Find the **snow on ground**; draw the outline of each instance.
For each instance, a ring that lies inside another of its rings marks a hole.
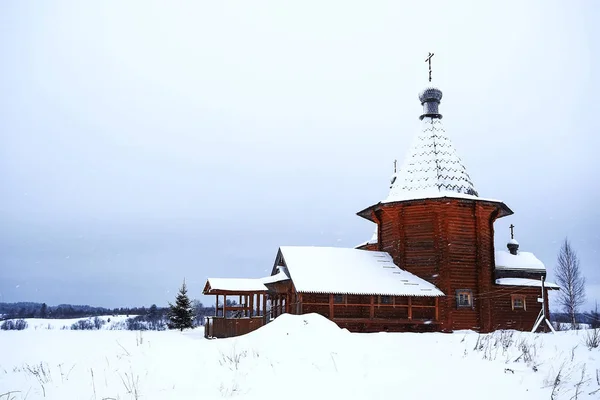
[[[30,318],[24,319],[27,323],[27,329],[40,330],[52,330],[71,329],[71,326],[81,320],[89,320],[93,322],[94,318],[95,317],[87,318],[57,319]],[[105,322],[100,329],[116,329],[121,327],[120,323],[125,321],[131,317],[124,315],[99,316],[98,318]],[[13,319],[15,322],[17,319]],[[4,400],[1,397],[0,400]]]
[[[508,331],[482,335],[469,331],[446,334],[387,333],[355,334],[340,329],[330,321],[316,314],[298,316],[283,315],[263,328],[242,337],[217,340],[204,340],[202,329],[187,331],[139,332],[106,330],[94,331],[46,330],[0,331],[0,400],[43,399],[212,399],[227,397],[251,399],[282,397],[290,399],[320,398],[411,399],[550,399],[559,369],[561,373],[555,391],[555,399],[570,399],[575,395],[576,385],[581,382],[579,399],[600,398],[600,349],[588,350],[584,344],[585,332],[559,332],[555,334],[534,334]]]

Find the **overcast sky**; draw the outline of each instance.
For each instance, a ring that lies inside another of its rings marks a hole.
[[[444,91],[441,107],[445,126],[481,197],[502,199],[516,214],[496,222],[496,247],[504,249],[512,222],[523,251],[533,251],[548,267],[551,279],[560,242],[568,235],[579,256],[587,279],[590,302],[600,298],[600,132],[599,127],[600,7],[597,2],[539,0],[523,2],[410,2],[410,6],[394,2],[203,2],[0,2],[0,300],[87,304],[109,307],[160,304],[171,301],[185,276],[192,297],[213,301],[200,295],[207,277],[260,277],[269,273],[279,245],[353,246],[370,238],[374,226],[354,213],[387,197],[394,159],[402,160],[419,126],[420,105],[416,96],[427,80],[426,54],[433,51],[433,82]]]

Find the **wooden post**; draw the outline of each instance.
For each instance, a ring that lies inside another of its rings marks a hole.
[[[439,319],[439,299],[437,296],[435,299],[435,320],[438,321]]]
[[[289,313],[290,312],[289,308],[290,308],[289,302],[290,304],[290,297],[289,293],[286,292],[285,299],[285,313]]]
[[[249,307],[250,307],[249,312],[249,317],[252,317],[254,313],[254,298],[255,294],[253,292],[250,296]]]
[[[371,295],[370,302],[370,314],[369,318],[372,319],[374,318],[374,297],[375,296]]]
[[[302,314],[303,313],[302,300],[302,293],[299,293],[299,314]]]
[[[268,321],[267,308],[267,297],[266,293],[263,293],[263,309],[264,323],[265,325]]]
[[[329,319],[333,319],[334,317],[334,296],[333,294],[329,294]]]
[[[217,293],[216,298],[215,312],[215,316],[218,316],[218,302],[219,296]]]
[[[278,295],[278,316],[282,315],[283,313],[283,302],[284,300],[282,295]]]
[[[224,297],[223,304],[223,316],[226,320],[226,300],[227,296],[226,295],[222,296]]]
[[[411,320],[412,320],[412,297],[408,297],[408,319]]]

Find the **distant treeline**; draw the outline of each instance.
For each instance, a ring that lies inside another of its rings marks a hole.
[[[597,309],[588,312],[575,314],[576,319],[577,323],[582,324],[587,324],[593,328],[600,328],[600,315]],[[552,312],[550,315],[550,320],[553,322],[569,323],[571,322],[569,314],[565,313]]]
[[[0,320],[30,318],[68,319],[71,318],[84,318],[109,315],[146,316],[151,315],[152,318],[164,319],[169,311],[169,307],[158,307],[154,304],[149,307],[115,308],[111,309],[102,307],[94,307],[86,305],[80,305],[62,304],[55,306],[49,306],[45,303],[23,302],[15,303],[0,303]],[[215,311],[215,306],[205,307],[201,302],[194,300],[192,303],[197,321],[200,322],[206,316],[214,315]]]

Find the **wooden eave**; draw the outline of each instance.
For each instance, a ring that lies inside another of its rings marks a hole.
[[[471,199],[448,197],[438,197],[434,198],[426,198],[384,203],[380,202],[364,209],[358,212],[357,215],[375,223],[378,222],[375,216],[375,212],[388,205],[403,204],[411,204],[426,201],[441,201],[456,200],[466,202],[471,202],[475,201],[495,206],[499,211],[497,218],[508,216],[515,213],[505,204],[506,203],[487,200]]]

